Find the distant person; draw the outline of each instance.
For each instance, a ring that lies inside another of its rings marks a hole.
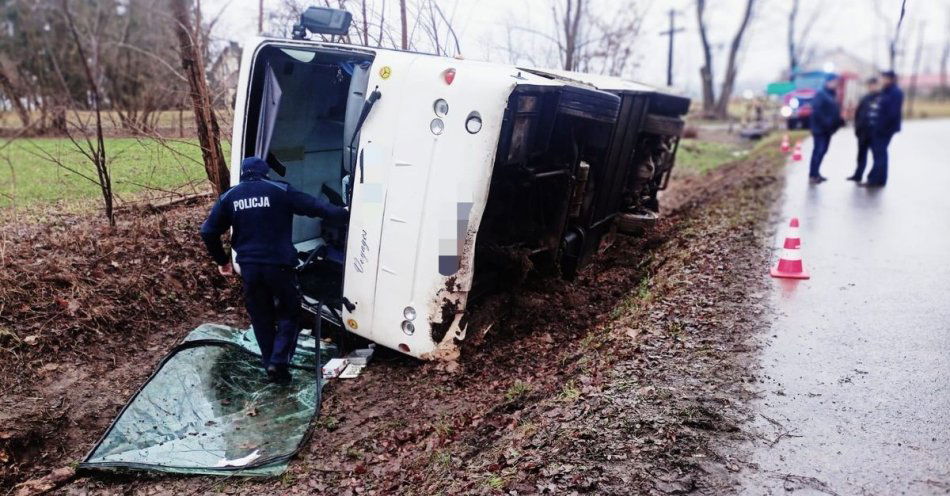
[[[903,99],[903,93],[897,85],[895,71],[885,71],[881,73],[882,85],[876,114],[872,115],[871,124],[871,138],[870,145],[873,158],[873,165],[865,183],[858,183],[862,186],[875,187],[884,187],[888,177],[888,147],[893,135],[901,130],[901,122]]]
[[[297,252],[292,242],[292,224],[294,215],[325,218],[328,222],[343,220],[347,214],[346,210],[297,190],[285,182],[272,181],[268,177],[269,165],[258,157],[249,157],[242,161],[240,183],[221,195],[201,228],[201,236],[220,273],[226,276],[234,274],[230,258],[224,250],[220,236],[232,228],[231,243],[241,270],[245,303],[262,356],[262,362],[267,374],[272,381],[283,384],[290,381],[289,365],[295,350],[298,334],[296,317],[300,304],[296,278]]]
[[[813,138],[813,152],[811,157],[809,177],[812,184],[818,184],[828,179],[820,175],[819,169],[824,156],[829,148],[832,135],[844,124],[841,115],[840,106],[837,101],[836,94],[838,80],[836,75],[830,75],[821,89],[817,91],[811,103],[812,111],[810,118],[810,127]]]
[[[857,166],[853,175],[846,179],[860,183],[863,179],[867,163],[867,156],[871,146],[872,128],[872,122],[877,118],[879,102],[880,90],[878,79],[871,77],[867,82],[868,93],[861,98],[856,110],[854,123],[858,146],[857,161]]]

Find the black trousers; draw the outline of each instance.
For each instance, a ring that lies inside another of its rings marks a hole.
[[[813,151],[811,156],[809,177],[815,178],[820,176],[819,170],[823,159],[830,145],[831,138],[831,134],[819,134],[813,133]]]
[[[862,180],[867,166],[867,158],[871,145],[871,140],[870,135],[857,136],[858,147],[857,152],[857,166],[854,175],[856,177],[860,180]]]
[[[894,134],[884,134],[882,135],[874,135],[871,139],[870,145],[874,161],[873,166],[868,175],[867,183],[882,186],[886,184],[888,177],[888,150],[889,144]]]
[[[253,264],[240,264],[246,306],[262,356],[262,361],[265,368],[271,365],[289,365],[295,351],[299,332],[297,316],[300,306],[300,299],[295,271],[291,267]]]

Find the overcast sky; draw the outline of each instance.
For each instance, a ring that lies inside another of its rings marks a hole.
[[[643,13],[643,27],[637,39],[636,64],[629,77],[650,84],[665,84],[666,75],[667,39],[659,34],[668,26],[668,10],[673,7],[680,13],[676,22],[686,30],[676,37],[674,53],[674,85],[694,95],[698,90],[701,47],[696,26],[694,0],[587,0],[593,10],[607,15],[632,4]],[[899,14],[900,0],[802,0],[798,24],[803,25],[816,9],[823,9],[812,29],[809,43],[819,52],[840,47],[880,67],[887,64],[886,30],[892,30]],[[452,17],[465,58],[506,62],[507,55],[499,46],[510,25],[549,32],[553,28],[550,11],[551,2],[564,0],[437,0],[443,11]],[[755,18],[749,29],[740,60],[739,88],[762,89],[767,82],[775,80],[788,64],[786,45],[787,18],[790,0],[758,0]],[[923,72],[938,72],[939,57],[950,30],[950,0],[908,0],[908,11],[902,34],[909,55],[898,60],[898,72],[909,72],[921,25],[924,33]],[[241,40],[249,34],[256,34],[258,0],[204,0],[203,7],[208,17],[222,12],[215,36],[221,39]],[[709,31],[717,66],[724,61],[745,2],[741,0],[711,0],[707,9]],[[279,9],[284,0],[265,0],[265,11],[270,13]],[[387,0],[387,18],[395,20],[397,0]],[[875,13],[875,4],[879,5],[885,19]],[[369,0],[370,4],[382,5],[381,0]],[[814,65],[821,68],[821,60],[814,60]],[[543,38],[534,41],[543,46]],[[723,72],[717,67],[717,77]],[[533,46],[527,50],[539,50]]]

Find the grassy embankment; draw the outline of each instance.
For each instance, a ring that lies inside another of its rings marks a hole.
[[[676,165],[674,170],[675,174],[702,174],[707,173],[725,164],[761,153],[766,149],[772,148],[777,149],[780,137],[784,132],[778,132],[766,138],[753,143],[737,143],[691,139],[682,139],[676,157]],[[807,132],[801,131],[788,132],[792,146],[794,146],[795,141],[807,137]]]
[[[99,198],[98,185],[75,172],[95,179],[96,173],[90,161],[66,138],[30,138],[16,140],[4,147],[7,142],[0,139],[0,194],[0,208],[11,207],[26,208],[42,204],[56,204],[68,210],[81,209]],[[106,138],[106,154],[111,173],[114,192],[120,201],[131,201],[136,194],[150,192],[166,195],[173,191],[190,192],[202,187],[205,175],[202,163],[201,150],[194,139],[160,141],[147,138]],[[228,143],[223,143],[225,154],[229,153]],[[70,171],[62,166],[68,167],[77,172]]]

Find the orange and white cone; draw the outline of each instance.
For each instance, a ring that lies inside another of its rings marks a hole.
[[[804,279],[809,279],[809,275],[803,266],[800,248],[801,244],[800,238],[798,232],[798,218],[793,218],[790,223],[790,230],[785,239],[782,252],[776,267],[771,269],[770,275],[775,278]]]
[[[784,134],[781,141],[780,148],[781,153],[787,153],[790,151],[790,147],[789,138],[788,134]]]
[[[788,249],[800,249],[801,245],[799,230],[799,221],[797,217],[793,217],[790,221],[788,231],[785,240],[783,248]]]
[[[802,143],[799,139],[796,143],[792,157],[793,161],[800,161],[802,158]]]

